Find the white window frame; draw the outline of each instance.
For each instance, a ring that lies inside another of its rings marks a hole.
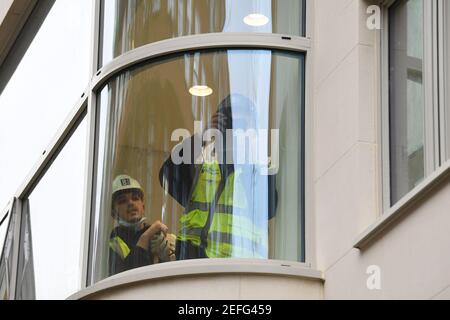
[[[438,19],[437,31],[438,33],[438,58],[440,69],[445,71],[439,73],[439,101],[441,118],[440,119],[440,139],[442,142],[442,163],[444,163],[450,159],[450,137],[447,136],[450,131],[450,92],[447,91],[450,84],[450,43],[446,43],[448,39],[445,33],[450,33],[450,9],[450,4],[448,0],[438,0],[438,13],[437,11]],[[445,46],[447,46],[449,56],[445,57],[446,51]],[[448,11],[449,16],[445,16]]]
[[[437,10],[434,0],[430,1],[424,1],[424,68],[423,72],[424,94],[424,122],[425,144],[424,148],[425,164],[425,179],[431,175],[439,166],[441,162],[441,151],[439,143],[439,118],[437,77],[438,73],[437,54],[437,34],[436,30],[437,24],[436,14]],[[381,53],[381,65],[382,67],[380,79],[381,97],[381,124],[382,164],[382,213],[386,212],[396,204],[391,202],[391,184],[390,141],[390,119],[389,114],[390,110],[389,95],[389,58],[390,54],[389,41],[389,10],[398,0],[390,0],[383,3],[382,12]],[[407,197],[410,193],[415,192],[418,187],[408,192],[403,198]],[[434,37],[427,37],[431,33]]]

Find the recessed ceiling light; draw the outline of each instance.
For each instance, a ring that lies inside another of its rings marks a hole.
[[[269,21],[270,21],[268,17],[262,14],[254,13],[255,14],[250,14],[245,17],[243,21],[248,25],[251,26],[258,27],[263,26],[269,23]]]
[[[205,85],[198,85],[194,86],[189,89],[189,93],[194,96],[203,97],[205,97],[211,95],[213,92],[213,90],[209,87]]]

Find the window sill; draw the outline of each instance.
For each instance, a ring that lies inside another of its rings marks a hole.
[[[391,208],[386,212],[372,225],[365,231],[359,235],[354,244],[354,248],[363,249],[372,243],[376,237],[383,233],[394,221],[408,213],[409,208],[424,198],[426,195],[434,190],[445,182],[450,174],[450,161],[447,161],[444,165],[439,168],[432,174]]]
[[[201,259],[195,260],[179,261],[139,268],[119,274],[101,281],[96,284],[70,296],[68,300],[77,300],[85,298],[102,291],[128,284],[151,280],[203,275],[243,274],[276,275],[281,276],[302,278],[324,282],[324,278],[322,272],[309,268],[304,263],[266,260],[226,259]]]

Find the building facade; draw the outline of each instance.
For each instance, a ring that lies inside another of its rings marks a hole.
[[[450,139],[450,2],[446,0],[253,0],[243,1],[221,0],[80,0],[4,0],[0,5],[0,177],[0,206],[7,204],[0,217],[0,299],[450,299],[450,216],[449,161]]]

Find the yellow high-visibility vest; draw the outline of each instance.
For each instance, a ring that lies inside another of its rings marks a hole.
[[[207,233],[207,244],[205,248],[206,255],[210,258],[267,258],[267,232],[262,232],[261,227],[254,224],[252,216],[248,214],[249,204],[246,197],[246,191],[239,178],[240,174],[239,168],[228,176],[211,218],[209,230],[203,231],[207,223],[211,205],[214,201],[222,178],[218,161],[203,164],[189,203],[184,214],[180,220],[180,230],[177,237],[178,241],[189,241],[194,245],[199,247],[202,243],[202,231]]]
[[[123,239],[118,236],[117,236],[109,240],[109,247],[114,251],[120,256],[122,260],[125,260],[131,252],[131,250],[128,246]]]

